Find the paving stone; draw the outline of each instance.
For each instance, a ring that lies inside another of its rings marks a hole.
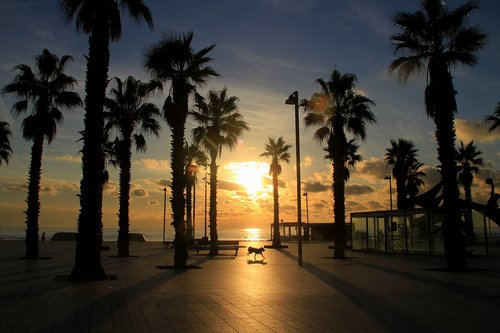
[[[102,263],[106,273],[116,275],[116,280],[73,283],[57,277],[71,273],[74,262],[74,242],[43,242],[40,246],[40,254],[54,259],[29,261],[17,259],[24,254],[24,242],[0,241],[0,332],[236,332],[498,332],[500,319],[500,250],[493,248],[489,257],[472,257],[468,259],[469,266],[476,269],[461,273],[450,273],[443,270],[444,257],[390,255],[349,252],[346,260],[333,260],[327,243],[305,243],[303,249],[303,267],[297,265],[296,244],[290,242],[288,249],[266,251],[265,264],[253,264],[242,250],[236,257],[226,256],[211,258],[204,255],[192,255],[188,263],[202,268],[189,270],[158,269],[157,266],[173,265],[173,251],[164,249],[160,243],[150,242],[134,244],[131,252],[136,257],[124,258],[110,257],[107,252],[102,254]],[[111,255],[116,253],[116,243],[109,243]],[[243,246],[260,246],[264,245],[250,242]]]

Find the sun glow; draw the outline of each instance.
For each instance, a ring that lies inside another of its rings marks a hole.
[[[267,163],[263,162],[251,161],[246,162],[233,162],[226,165],[226,169],[230,170],[234,175],[234,181],[239,184],[243,186],[248,195],[253,196],[258,196],[267,195],[267,190],[264,184],[264,178],[268,175],[269,167]]]

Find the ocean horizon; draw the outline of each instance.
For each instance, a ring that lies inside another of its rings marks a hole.
[[[222,240],[258,241],[265,241],[270,239],[269,230],[260,228],[218,228],[218,237]],[[9,226],[2,226],[0,229],[0,240],[24,240],[26,236],[25,227]],[[129,233],[140,233],[145,237],[146,241],[163,241],[163,229],[149,229],[131,228]],[[45,239],[48,240],[57,232],[77,232],[77,228],[63,227],[49,227],[45,228],[40,228],[39,233],[40,241],[43,233],[45,233]],[[118,232],[117,228],[103,228],[103,241],[116,241],[118,236]],[[195,238],[202,238],[205,234],[204,229],[195,229]],[[170,229],[165,235],[165,241],[172,241],[174,236],[173,232]],[[209,230],[207,230],[207,235],[209,238]]]

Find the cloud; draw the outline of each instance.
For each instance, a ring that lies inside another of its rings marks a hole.
[[[81,163],[82,161],[80,156],[78,155],[73,155],[65,154],[67,155],[57,156],[48,156],[44,157],[45,159],[55,161],[59,161],[73,163]]]
[[[70,181],[60,180],[46,179],[48,180],[42,180],[40,186],[40,195],[48,195],[55,196],[64,191],[79,192],[79,183]],[[28,183],[24,180],[20,180],[2,177],[0,180],[0,187],[3,191],[24,192],[28,192]]]
[[[158,185],[166,187],[171,185],[171,180],[163,179],[161,179],[157,181],[157,183]]]
[[[245,187],[243,185],[233,182],[221,180],[218,180],[217,183],[217,188],[218,190],[235,191],[244,191],[245,189]]]
[[[304,186],[304,191],[307,192],[313,192],[311,193],[318,192],[323,192],[328,191],[330,187],[329,185],[325,185],[318,182],[306,182]]]
[[[500,131],[489,131],[489,126],[482,121],[476,121],[460,119],[456,119],[455,124],[457,136],[459,140],[465,143],[469,143],[471,141],[486,143],[491,143],[500,140]]]
[[[136,166],[155,171],[166,171],[170,170],[170,165],[169,161],[165,160],[147,159],[142,159],[140,160],[132,162],[136,165]]]
[[[382,179],[390,173],[390,171],[387,167],[384,161],[380,158],[376,157],[373,157],[368,160],[360,161],[356,166],[355,170],[351,170],[351,178],[357,177],[358,178],[365,179],[371,182],[377,182]]]
[[[374,189],[372,187],[360,185],[347,185],[345,189],[345,194],[348,195],[360,195],[372,193],[374,192]]]
[[[157,206],[159,205],[159,201],[155,199],[153,200],[149,200],[148,202],[148,206]]]
[[[145,189],[139,188],[135,189],[133,189],[130,194],[131,194],[132,197],[145,197],[149,196],[148,192]]]
[[[312,166],[312,162],[313,160],[311,156],[305,156],[303,159],[302,166],[308,168],[306,167],[310,167]]]

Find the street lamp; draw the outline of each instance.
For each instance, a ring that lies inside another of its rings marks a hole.
[[[167,189],[165,188],[163,188],[164,195],[163,210],[163,240],[163,244],[165,244],[165,229],[166,211],[166,195]]]
[[[393,210],[392,197],[392,176],[390,175],[384,177],[385,180],[389,180],[390,190],[390,208],[391,212]]]
[[[302,267],[302,229],[301,206],[301,186],[300,163],[300,148],[299,125],[299,120],[298,111],[299,107],[298,102],[298,92],[294,91],[288,98],[285,102],[286,105],[294,105],[295,109],[295,126],[296,148],[296,157],[297,191],[297,207],[298,239],[298,264]]]

